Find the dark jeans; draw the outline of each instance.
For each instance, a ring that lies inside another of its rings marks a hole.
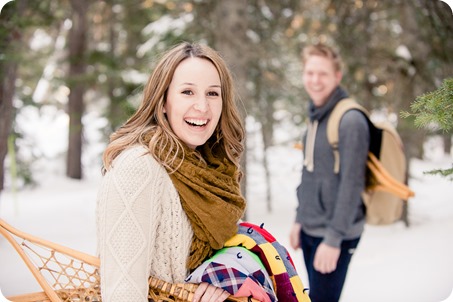
[[[309,282],[309,295],[312,302],[338,302],[340,297],[346,277],[349,264],[353,254],[359,242],[360,238],[349,240],[344,240],[341,245],[341,251],[336,270],[331,273],[326,274],[322,274],[314,269],[313,265],[315,253],[319,244],[322,242],[323,238],[309,236],[301,230],[301,245],[305,263],[307,270]]]

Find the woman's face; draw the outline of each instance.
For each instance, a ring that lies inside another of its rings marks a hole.
[[[209,60],[198,58],[188,58],[181,62],[176,69],[168,89],[167,98],[163,108],[171,127],[175,134],[190,148],[194,149],[198,146],[203,145],[212,135],[219,121],[222,110],[222,99],[220,78],[216,68]]]

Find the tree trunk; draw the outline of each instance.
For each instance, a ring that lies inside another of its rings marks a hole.
[[[248,27],[247,20],[247,1],[239,0],[233,0],[229,1],[220,1],[216,2],[216,6],[212,20],[215,24],[213,32],[214,38],[214,48],[220,52],[227,62],[235,78],[235,84],[241,99],[244,105],[249,98],[246,87],[247,77],[248,55],[249,57],[248,45],[246,33]],[[244,175],[241,182],[242,195],[246,196],[247,162],[246,163],[247,151],[246,146],[241,164]],[[241,114],[245,125],[245,120],[246,114],[244,109]]]
[[[67,160],[67,168],[66,173],[68,177],[75,179],[82,179],[82,160],[83,131],[82,119],[84,112],[84,93],[86,86],[83,81],[83,77],[85,72],[86,66],[85,54],[86,50],[86,36],[87,26],[86,15],[88,8],[88,2],[85,0],[72,0],[70,1],[73,12],[72,19],[72,27],[69,33],[69,62],[68,85],[70,89],[70,93],[68,98],[69,134]]]
[[[2,30],[0,33],[0,38],[2,41],[0,44],[0,53],[4,55],[7,59],[5,60],[0,60],[0,131],[0,193],[4,188],[5,170],[4,163],[8,150],[8,140],[11,130],[14,113],[13,100],[15,89],[15,83],[17,75],[17,70],[18,66],[16,58],[11,58],[10,54],[15,53],[14,49],[19,47],[21,38],[21,34],[18,27],[13,23],[12,18],[13,13],[18,16],[23,16],[22,12],[25,10],[27,1],[23,0],[17,0],[15,12],[12,7],[13,3],[8,6],[3,8],[0,21],[0,26],[3,28],[7,28],[10,30],[6,31]]]
[[[13,117],[13,99],[15,88],[15,84],[17,69],[17,62],[4,62],[2,65],[0,62],[0,75],[2,79],[0,87],[0,161],[2,164],[0,167],[0,191],[4,190],[4,179],[5,175],[4,166],[4,162],[8,149],[8,138],[10,134]]]
[[[452,141],[452,135],[448,133],[444,134],[443,135],[444,149],[444,153],[448,155],[451,155]]]
[[[401,68],[398,74],[399,90],[398,95],[395,99],[399,101],[395,104],[396,112],[406,111],[410,111],[410,106],[417,96],[425,92],[422,87],[426,87],[430,84],[434,87],[434,83],[422,84],[425,79],[429,79],[429,72],[426,68],[425,60],[430,54],[431,49],[429,43],[417,43],[420,38],[418,34],[419,25],[414,17],[416,13],[414,6],[404,3],[400,3],[399,7],[400,15],[400,23],[405,33],[401,38],[403,45],[417,45],[417,47],[411,47],[411,53],[412,59],[411,63],[416,72],[413,74],[409,73],[405,68]],[[412,158],[423,158],[423,146],[426,136],[426,131],[421,129],[414,129],[414,124],[413,119],[409,118],[400,120],[398,127],[401,136],[406,146],[405,150],[408,161]]]
[[[265,172],[266,194],[266,202],[268,214],[272,212],[272,192],[271,187],[272,189],[271,178],[271,172],[269,166],[268,152],[271,144],[271,138],[268,133],[265,125],[261,125],[261,129],[263,141],[263,167]]]

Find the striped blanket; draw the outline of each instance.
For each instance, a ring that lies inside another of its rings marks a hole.
[[[309,302],[310,300],[301,280],[297,273],[293,262],[287,250],[264,228],[247,222],[239,223],[237,234],[227,241],[224,248],[220,250],[212,257],[205,262],[187,277],[186,282],[196,283],[207,282],[222,288],[237,297],[249,296],[264,302],[280,301],[285,302]]]

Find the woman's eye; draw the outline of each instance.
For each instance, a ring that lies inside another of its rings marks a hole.
[[[212,92],[208,92],[208,96],[219,96],[219,93],[216,91],[210,91]]]
[[[192,95],[193,95],[193,92],[190,90],[185,90],[181,92],[183,93],[181,94]]]

